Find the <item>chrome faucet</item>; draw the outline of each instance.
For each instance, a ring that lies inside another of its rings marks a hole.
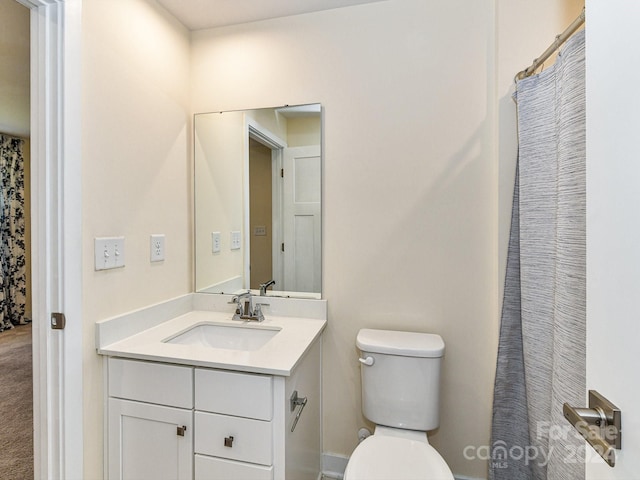
[[[251,313],[252,309],[252,305],[251,292],[247,291],[237,295],[233,297],[231,303],[237,304],[236,313],[235,311],[234,319],[239,319]]]
[[[253,307],[253,298],[250,290],[246,291],[233,297],[230,303],[236,304],[237,306],[232,319],[237,320],[256,321],[261,322],[265,319],[262,310],[262,306],[267,304],[258,303]]]
[[[275,280],[271,280],[265,283],[261,284],[260,285],[260,296],[266,296],[266,292],[269,287],[276,284]]]

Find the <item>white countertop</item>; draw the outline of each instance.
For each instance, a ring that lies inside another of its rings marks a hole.
[[[248,326],[253,327],[279,328],[281,330],[261,348],[251,351],[233,350],[195,345],[184,345],[164,342],[167,340],[199,324],[210,323],[221,325],[239,326],[247,322],[232,321],[229,312],[194,310],[127,337],[104,346],[98,346],[98,353],[104,355],[188,365],[276,375],[289,376],[302,357],[320,335],[326,325],[326,320],[268,315],[264,322],[249,322]]]

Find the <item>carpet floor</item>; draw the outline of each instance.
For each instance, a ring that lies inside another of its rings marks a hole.
[[[34,478],[33,465],[33,418],[32,361],[31,324],[17,326],[13,329],[0,333],[0,480],[28,480]]]

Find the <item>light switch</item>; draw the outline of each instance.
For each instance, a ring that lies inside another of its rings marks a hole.
[[[255,226],[254,229],[254,236],[266,236],[266,226]]]
[[[94,239],[95,267],[95,271],[124,267],[125,265],[125,256],[124,237],[99,237]]]

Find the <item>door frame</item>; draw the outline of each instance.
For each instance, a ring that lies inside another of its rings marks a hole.
[[[31,67],[31,142],[32,259],[34,448],[34,478],[71,479],[83,478],[82,309],[81,149],[81,0],[16,0],[30,9]],[[51,312],[63,312],[67,318],[65,330],[50,329]]]

